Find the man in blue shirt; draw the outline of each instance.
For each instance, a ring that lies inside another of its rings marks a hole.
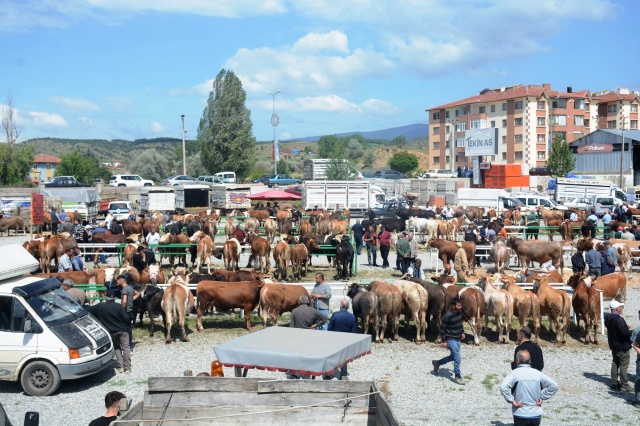
[[[357,333],[357,321],[355,316],[348,311],[349,307],[349,299],[343,299],[340,303],[340,311],[334,313],[329,320],[328,331],[353,333]],[[324,376],[323,378],[328,380],[334,377],[341,381],[343,376],[348,376],[347,363],[330,376]]]
[[[598,217],[597,217],[595,208],[593,209],[592,209],[591,213],[588,217],[587,220],[592,220],[597,226],[598,222]]]
[[[610,210],[607,210],[602,218],[603,225],[605,226],[604,233],[604,238],[606,239],[610,238],[610,233],[611,231],[610,224],[612,220],[611,214]]]

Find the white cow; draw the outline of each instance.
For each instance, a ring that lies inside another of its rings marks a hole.
[[[410,217],[406,222],[406,229],[415,228],[416,234],[422,234],[423,243],[427,241],[433,237],[437,237],[438,227],[438,221],[431,219],[420,218],[414,217]]]

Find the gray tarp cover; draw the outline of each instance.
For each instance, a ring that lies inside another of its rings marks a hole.
[[[296,373],[319,375],[323,373],[330,373],[347,362],[371,352],[371,336],[360,334],[300,329],[284,327],[270,327],[235,339],[214,347],[214,351],[221,364],[228,366],[264,369],[272,371],[290,371]]]
[[[60,197],[62,202],[82,202],[86,203],[97,202],[100,200],[97,189],[93,188],[48,188],[43,190],[43,196],[49,198]]]

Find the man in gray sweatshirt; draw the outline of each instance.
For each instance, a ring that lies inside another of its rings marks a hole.
[[[558,391],[558,386],[556,382],[544,374],[531,367],[530,362],[530,356],[529,352],[525,350],[520,350],[516,356],[516,361],[517,367],[505,378],[500,387],[503,396],[507,402],[511,404],[514,421],[514,426],[534,426],[540,424],[543,411],[541,406],[544,401],[549,399]]]
[[[329,313],[331,293],[331,289],[329,285],[324,282],[324,275],[321,273],[317,273],[315,276],[316,282],[314,286],[310,295],[313,301],[312,306],[314,308],[323,314],[328,317]],[[328,328],[328,323],[326,323],[317,329],[326,331]]]

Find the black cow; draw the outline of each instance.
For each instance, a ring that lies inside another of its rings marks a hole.
[[[400,232],[405,230],[405,220],[399,219],[384,218],[382,219],[376,219],[375,222],[376,225],[383,225],[387,231],[391,231]]]
[[[187,226],[187,235],[188,237],[192,237],[196,232],[202,230],[202,226],[200,222],[196,220],[191,220]]]
[[[377,295],[356,283],[350,285],[347,295],[352,299],[352,303],[353,313],[356,317],[360,317],[362,322],[364,334],[368,334],[369,326],[372,322],[374,329],[374,335],[377,339],[378,329],[378,300]]]
[[[143,324],[143,317],[146,312],[148,314],[150,321],[150,336],[154,336],[154,318],[158,315],[162,315],[162,324],[166,323],[165,313],[161,306],[164,290],[154,285],[150,284],[144,286],[141,290],[141,296],[134,300],[134,311],[139,314],[140,327],[142,328]]]
[[[435,219],[437,215],[434,211],[423,209],[418,209],[398,208],[396,212],[397,216],[404,221],[408,220],[410,217],[414,217],[430,219]]]
[[[334,279],[347,279],[353,276],[354,249],[350,241],[349,236],[345,235],[340,237],[336,236],[331,243],[336,245],[335,265],[338,272]]]
[[[182,229],[184,225],[182,221],[175,221],[171,222],[166,224],[168,225],[165,225],[165,233],[169,233],[173,235],[178,235],[182,233]]]

